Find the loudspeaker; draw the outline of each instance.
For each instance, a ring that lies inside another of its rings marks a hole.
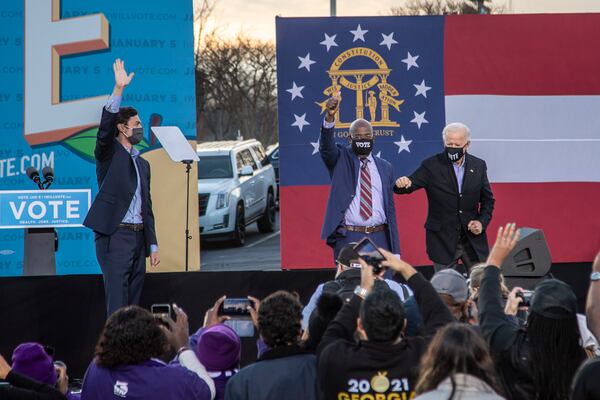
[[[542,277],[548,274],[552,263],[550,253],[543,231],[539,229],[525,227],[520,229],[520,239],[501,267],[504,277],[522,277],[533,278]]]

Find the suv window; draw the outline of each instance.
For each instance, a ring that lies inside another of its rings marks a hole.
[[[252,147],[258,159],[262,166],[264,166],[268,164],[268,160],[265,152],[262,146],[262,145],[259,144]]]
[[[233,176],[231,161],[229,156],[201,156],[198,165],[198,179],[209,179],[228,178],[232,178]]]
[[[259,168],[258,167],[255,162],[249,149],[245,149],[236,154],[236,162],[238,170],[238,172],[240,172],[242,167],[247,165],[252,166],[253,170],[257,170]]]

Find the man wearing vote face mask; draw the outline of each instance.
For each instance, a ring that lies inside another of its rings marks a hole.
[[[408,194],[421,188],[425,189],[428,200],[428,216],[425,224],[426,232],[426,245],[429,258],[433,261],[436,272],[447,267],[457,267],[460,259],[467,273],[473,264],[486,260],[489,250],[485,230],[491,220],[495,201],[487,176],[487,167],[485,161],[474,156],[467,152],[470,142],[470,132],[468,127],[461,123],[450,123],[443,130],[444,151],[423,161],[418,169],[408,177],[404,176],[397,179],[394,190],[398,194]]]
[[[367,235],[376,245],[396,254],[400,253],[393,195],[394,182],[392,165],[387,161],[373,155],[374,134],[371,124],[363,119],[357,119],[351,125],[349,131],[350,145],[336,144],[334,138],[335,121],[341,101],[340,93],[326,101],[327,112],[321,130],[319,151],[331,177],[331,186],[325,219],[322,231],[322,237],[333,250],[333,259],[336,260],[341,249],[350,242],[357,242]]]
[[[126,73],[123,61],[117,59],[114,64],[115,84],[112,94],[103,110],[94,153],[99,191],[84,221],[84,225],[94,231],[97,258],[103,274],[107,312],[107,317],[121,307],[132,304],[138,304],[141,294],[146,266],[146,257],[150,257],[151,265],[155,267],[160,264],[150,192],[150,165],[134,147],[143,139],[144,132],[140,117],[133,107],[120,107],[124,89],[131,81],[134,75]]]

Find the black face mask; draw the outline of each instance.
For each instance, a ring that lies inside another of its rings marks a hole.
[[[451,162],[455,162],[459,160],[463,157],[464,153],[464,146],[459,148],[451,147],[445,147],[445,149],[447,156]]]
[[[126,136],[131,145],[135,145],[141,142],[143,138],[144,134],[144,131],[142,127],[137,127],[139,128],[132,128],[132,132],[131,136]]]
[[[358,156],[367,156],[371,153],[373,145],[373,139],[353,139],[352,142],[352,148],[354,153]]]

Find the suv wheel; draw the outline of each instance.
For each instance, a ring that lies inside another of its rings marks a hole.
[[[242,203],[237,205],[236,212],[235,228],[233,242],[235,246],[242,246],[245,244],[246,234],[246,230],[244,214],[244,208]]]
[[[273,232],[275,227],[276,211],[275,203],[273,193],[269,190],[267,198],[267,204],[263,215],[257,222],[258,228],[260,233],[266,233]]]

